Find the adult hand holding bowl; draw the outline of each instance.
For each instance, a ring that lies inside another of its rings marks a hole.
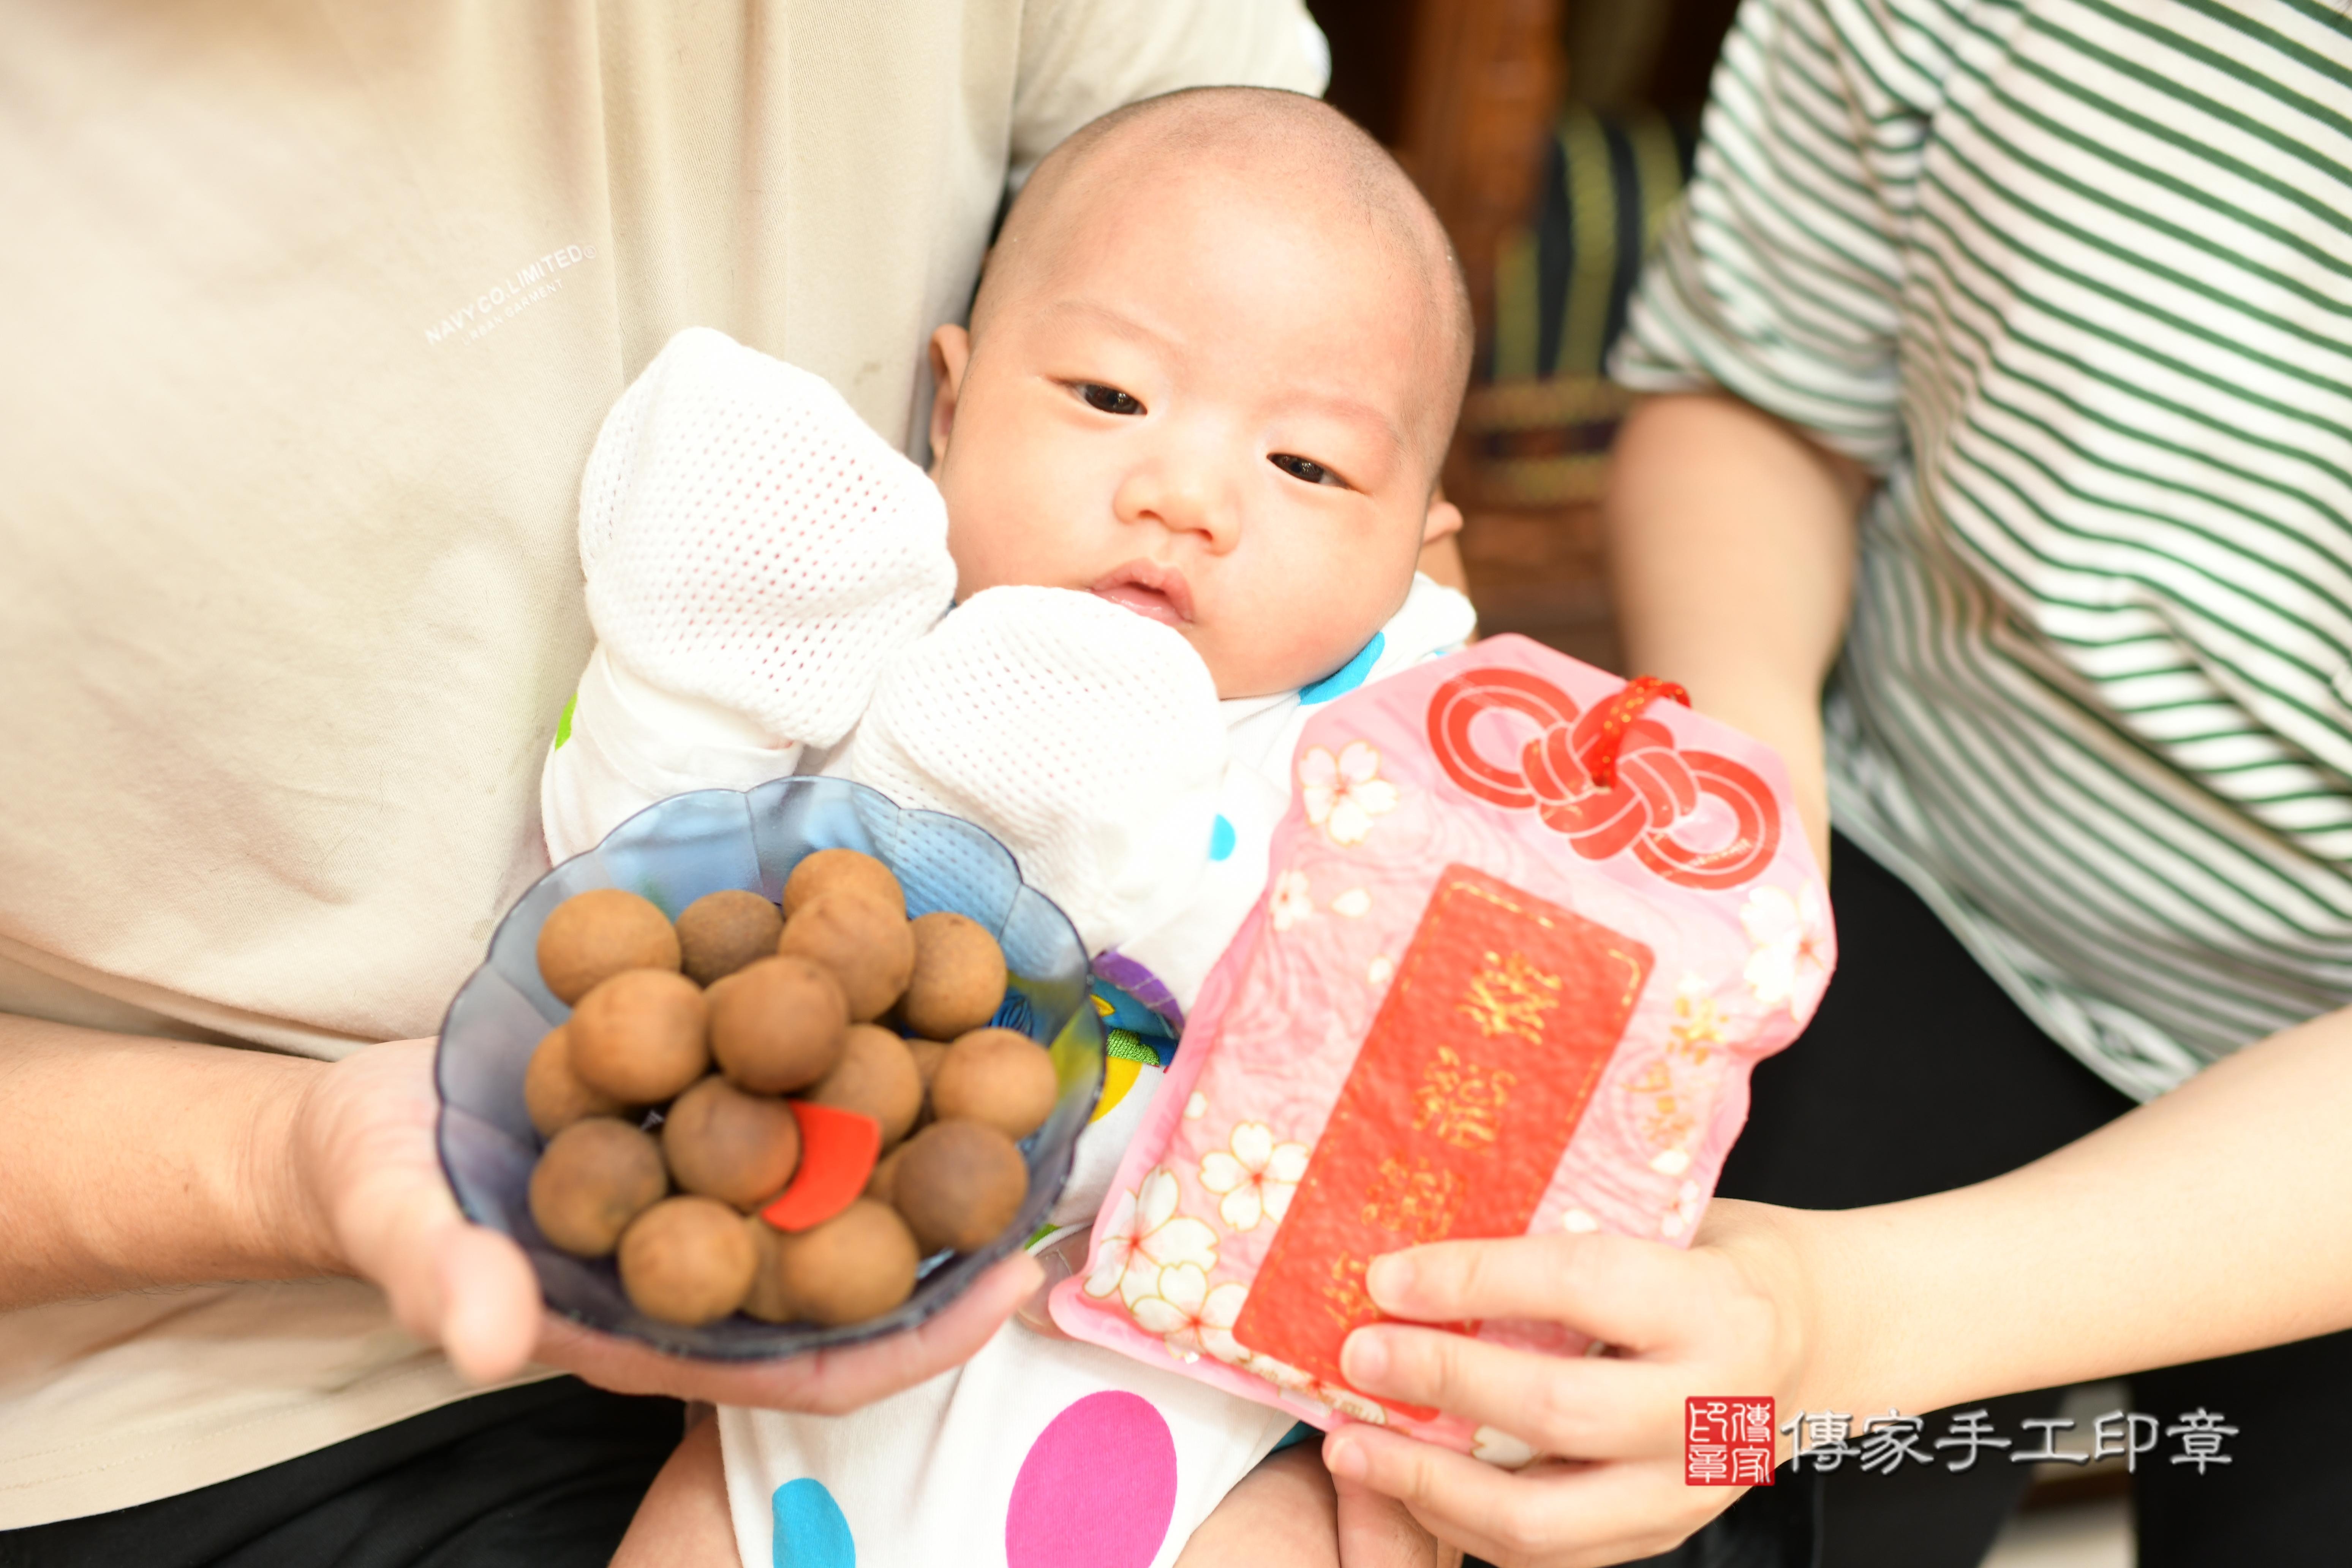
[[[319,1073],[296,1102],[289,1147],[300,1167],[292,1188],[310,1194],[312,1212],[302,1220],[351,1269],[383,1288],[402,1324],[421,1339],[438,1343],[463,1374],[481,1384],[504,1380],[532,1362],[562,1369],[615,1392],[824,1413],[852,1410],[960,1364],[983,1345],[1036,1281],[1037,1265],[1018,1252],[976,1276],[959,1299],[909,1331],[866,1343],[773,1361],[729,1363],[681,1357],[583,1324],[547,1310],[528,1255],[511,1237],[465,1218],[442,1172],[434,1137],[443,1108],[433,1081],[434,1041],[415,1039],[370,1047]]]

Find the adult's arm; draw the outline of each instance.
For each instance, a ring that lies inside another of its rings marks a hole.
[[[442,1346],[461,1373],[481,1382],[505,1378],[536,1359],[610,1388],[736,1404],[823,1411],[847,1410],[931,1376],[973,1354],[1035,1282],[1035,1263],[1019,1257],[984,1277],[955,1307],[912,1332],[844,1351],[747,1368],[681,1360],[581,1328],[545,1312],[528,1260],[509,1239],[464,1220],[437,1165],[431,1041],[373,1046],[334,1064],[257,1051],[138,1038],[0,1015],[0,1101],[16,1109],[15,1131],[0,1149],[0,1309],[148,1287],[330,1275],[353,1275],[377,1283],[409,1331]]]
[[[1861,466],[1768,414],[1720,392],[1657,396],[1636,405],[1620,435],[1604,508],[1618,625],[1629,669],[1683,683],[1698,709],[1775,746],[1782,756],[1817,857],[1827,866],[1827,809],[1820,710],[1821,688],[1842,639],[1853,574],[1854,516],[1872,481]]]
[[[1342,1366],[1358,1387],[1501,1426],[1549,1452],[1601,1461],[1583,1468],[1542,1464],[1517,1476],[1370,1426],[1343,1427],[1325,1443],[1334,1473],[1402,1500],[1434,1531],[1502,1564],[1566,1568],[1654,1553],[1685,1535],[1729,1500],[1726,1489],[1685,1487],[1679,1466],[1683,1398],[1692,1394],[1772,1394],[1783,1412],[1919,1410],[2248,1350],[2352,1326],[2352,1148],[2340,1134],[2352,1114],[2352,1011],[2293,1027],[2205,1071],[2177,1090],[2033,1164],[1969,1188],[1875,1208],[1817,1214],[1719,1200],[1689,1251],[1603,1235],[1437,1245],[1375,1261],[1367,1283],[1384,1310],[1420,1322],[1521,1316],[1563,1321],[1622,1348],[1615,1358],[1558,1360],[1484,1344],[1448,1332],[1400,1326],[1360,1330],[1348,1342]]]

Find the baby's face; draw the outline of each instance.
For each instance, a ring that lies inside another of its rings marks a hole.
[[[1193,646],[1227,699],[1286,691],[1325,676],[1351,658],[1404,600],[1421,545],[1458,525],[1458,514],[1433,493],[1455,397],[1444,318],[1429,285],[1359,211],[1305,204],[1215,168],[1093,191],[978,325],[979,338],[944,327],[933,343],[941,390],[931,429],[961,598],[999,584],[1046,585],[1089,591],[1177,628]]]

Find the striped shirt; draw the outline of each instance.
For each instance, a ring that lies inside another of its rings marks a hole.
[[[2352,16],[2332,0],[1747,0],[1719,66],[1692,190],[1641,288],[1614,374],[1652,391],[1715,384],[1808,428],[1884,479],[1866,510],[1848,640],[1827,697],[1832,810],[1842,830],[1911,883],[2037,1022],[2120,1089],[2147,1099],[2244,1043],[2352,1000]]]

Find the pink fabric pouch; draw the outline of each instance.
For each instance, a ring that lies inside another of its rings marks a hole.
[[[1600,1229],[1685,1244],[1746,1114],[1748,1071],[1796,1036],[1818,1002],[1835,956],[1824,886],[1770,749],[1677,704],[1659,682],[1625,680],[1507,635],[1350,693],[1307,723],[1295,755],[1292,800],[1272,839],[1268,888],[1202,988],[1181,1047],[1094,1225],[1087,1270],[1055,1289],[1051,1311],[1070,1334],[1286,1409],[1319,1426],[1370,1420],[1506,1463],[1528,1457],[1517,1439],[1430,1411],[1383,1405],[1345,1385],[1336,1358],[1347,1331],[1380,1317],[1361,1288],[1370,1258],[1423,1240]],[[1491,1321],[1464,1327],[1481,1338],[1567,1354],[1585,1342],[1557,1324]]]

